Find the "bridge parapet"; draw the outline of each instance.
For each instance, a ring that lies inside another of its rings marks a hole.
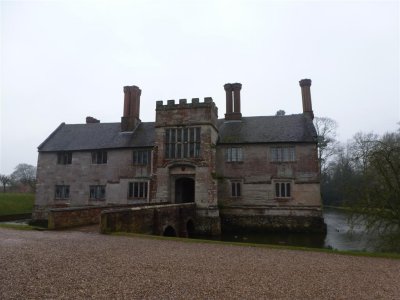
[[[101,224],[100,228],[102,233],[117,232],[127,232],[147,234],[162,235],[185,237],[190,237],[194,232],[195,227],[196,207],[196,203],[184,203],[182,204],[174,204],[158,205],[130,208],[104,210],[101,214]]]

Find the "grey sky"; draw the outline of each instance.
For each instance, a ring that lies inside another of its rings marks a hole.
[[[212,96],[219,109],[219,118],[225,114],[225,95],[223,84],[230,82],[242,82],[242,112],[244,116],[272,115],[281,108],[289,114],[302,112],[299,79],[311,78],[313,82],[311,89],[315,116],[333,117],[339,124],[339,140],[345,141],[358,131],[381,133],[395,130],[400,119],[399,72],[399,1],[335,1],[331,2],[313,1],[168,1],[1,1],[1,128],[0,173],[9,174],[17,164],[23,162],[36,165],[38,145],[61,123],[84,123],[86,116],[93,116],[104,122],[119,122],[122,114],[124,85],[137,85],[142,89],[141,106],[141,121],[154,121],[155,100],[162,100]]]

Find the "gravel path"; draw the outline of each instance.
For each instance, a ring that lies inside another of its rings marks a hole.
[[[224,245],[195,243],[184,243],[175,241],[101,235],[96,233],[65,231],[22,231],[0,228],[0,299],[183,299],[395,299],[400,299],[400,260],[345,256],[333,254]]]

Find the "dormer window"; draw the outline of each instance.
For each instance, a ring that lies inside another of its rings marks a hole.
[[[65,165],[73,163],[72,162],[72,152],[58,152],[57,155],[57,164]]]

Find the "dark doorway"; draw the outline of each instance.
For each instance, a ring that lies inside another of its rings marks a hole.
[[[186,225],[187,235],[188,238],[190,238],[194,236],[195,229],[194,224],[192,220],[189,220]]]
[[[185,203],[194,202],[195,200],[195,182],[192,178],[188,178],[184,177],[185,178],[180,178],[175,181],[175,203]]]
[[[167,226],[164,231],[163,236],[172,237],[176,237],[176,233],[175,229],[171,226]]]

